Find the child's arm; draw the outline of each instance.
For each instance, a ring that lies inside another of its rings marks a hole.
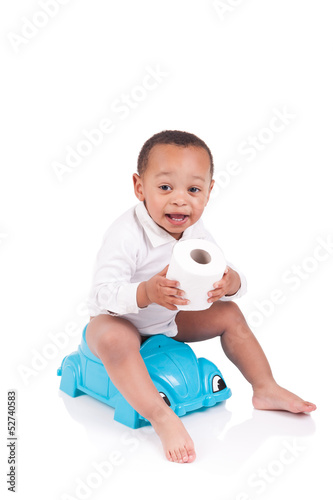
[[[102,311],[108,311],[116,315],[121,315],[133,313],[138,313],[140,309],[147,307],[150,303],[156,303],[172,310],[177,310],[176,305],[183,305],[189,302],[181,297],[182,291],[176,287],[176,281],[168,280],[166,274],[168,266],[161,272],[153,276],[149,280],[140,282],[132,281],[137,268],[137,257],[138,247],[142,247],[144,243],[140,241],[140,235],[135,233],[132,228],[122,224],[121,218],[115,222],[105,234],[102,245],[98,253],[95,266],[92,286],[89,299],[89,312],[91,316],[97,315]]]
[[[115,315],[121,315],[139,312],[136,296],[139,282],[132,282],[132,280],[137,268],[137,258],[138,248],[141,244],[140,235],[133,230],[132,226],[122,223],[122,217],[112,224],[105,234],[99,251],[96,260],[93,275],[92,285],[89,297],[89,311],[91,316],[107,311],[111,312]]]

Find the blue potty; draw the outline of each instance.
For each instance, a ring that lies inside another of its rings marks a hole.
[[[153,382],[166,404],[180,417],[189,412],[212,406],[227,399],[231,396],[231,390],[227,387],[220,371],[212,362],[204,358],[197,358],[190,346],[161,334],[150,337],[142,344],[140,352]],[[93,355],[86,342],[86,325],[83,331],[81,343],[77,350],[64,358],[56,375],[61,376],[60,389],[71,397],[75,397],[85,394],[107,404],[115,409],[114,416],[115,420],[131,428],[138,428],[151,423],[135,411],[129,404],[112,383],[100,359]]]

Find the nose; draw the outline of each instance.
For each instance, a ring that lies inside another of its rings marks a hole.
[[[173,197],[171,203],[174,205],[179,206],[183,206],[187,204],[186,197],[187,192],[183,190],[178,190],[173,192]]]

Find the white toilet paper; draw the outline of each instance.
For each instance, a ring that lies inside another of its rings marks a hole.
[[[213,289],[213,284],[221,279],[226,267],[226,262],[223,254],[220,248],[210,241],[198,239],[191,239],[177,242],[174,246],[173,253],[166,277],[169,279],[179,281],[181,290],[184,290],[186,294],[184,298],[190,300],[190,303],[186,305],[177,305],[178,310],[201,310],[208,309],[212,304],[207,301],[209,297],[207,293]]]

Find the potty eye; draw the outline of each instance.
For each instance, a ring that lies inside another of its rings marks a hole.
[[[213,378],[212,382],[212,386],[213,392],[217,392],[221,391],[226,388],[226,385],[224,381],[219,375],[215,375]]]
[[[160,394],[164,401],[168,406],[171,406],[171,404],[167,396],[162,392],[158,393]]]

